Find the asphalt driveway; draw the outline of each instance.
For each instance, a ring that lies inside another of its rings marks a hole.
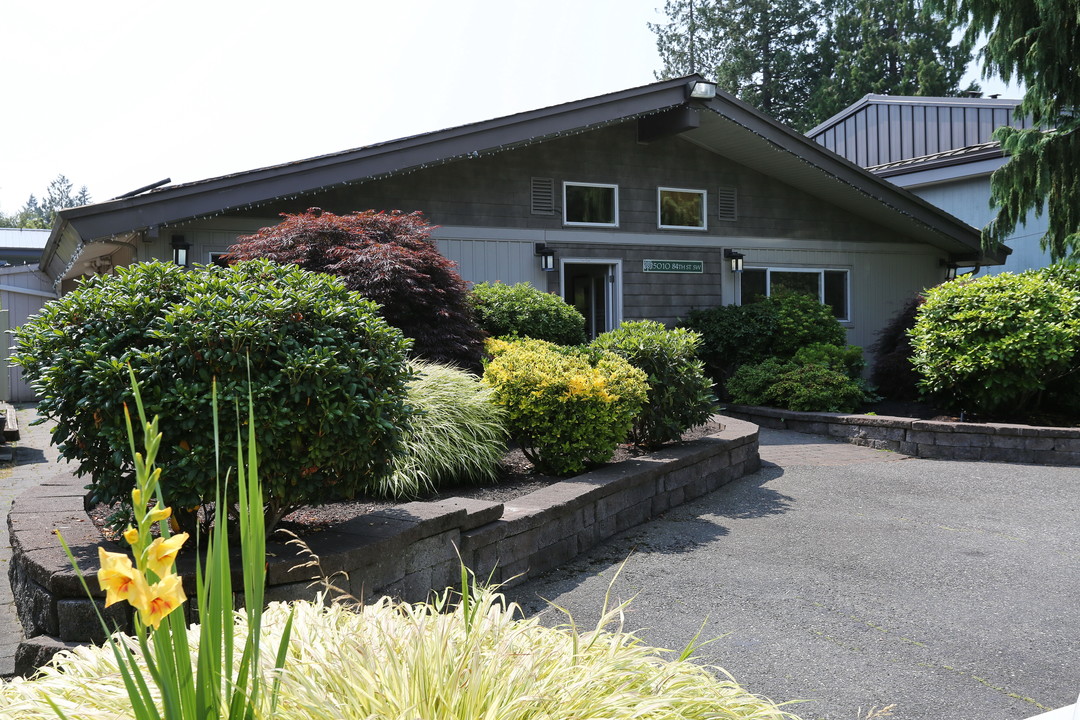
[[[892,717],[898,720],[1019,720],[1075,701],[1080,684],[1080,469],[1016,465],[918,460],[793,433],[762,430],[763,470],[616,538],[564,568],[508,592],[527,609],[556,619],[541,597],[570,610],[579,624],[593,622],[620,563],[626,562],[612,588],[615,601],[635,597],[626,614],[626,625],[650,645],[681,649],[705,623],[701,638],[719,638],[697,651],[698,661],[723,667],[748,689],[777,701],[804,700],[789,709],[805,719],[855,720],[875,706],[895,705]]]

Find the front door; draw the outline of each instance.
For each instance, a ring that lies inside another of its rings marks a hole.
[[[590,340],[607,331],[612,329],[617,325],[619,314],[617,287],[617,265],[608,261],[596,262],[585,262],[569,260],[562,263],[563,281],[563,296],[567,303],[575,307],[585,318],[586,335]]]

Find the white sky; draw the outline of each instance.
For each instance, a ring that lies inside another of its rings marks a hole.
[[[31,193],[39,195],[60,172],[101,201],[167,177],[179,183],[300,159],[647,84],[660,65],[654,38],[646,23],[663,21],[661,0],[183,0],[0,0],[0,82],[5,98],[0,107],[0,212],[17,212]],[[984,90],[1019,97],[999,83],[983,82]]]

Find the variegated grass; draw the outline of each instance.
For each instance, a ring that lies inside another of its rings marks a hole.
[[[635,635],[622,631],[623,605],[608,609],[594,630],[582,631],[570,624],[555,628],[543,626],[537,618],[523,618],[519,608],[492,589],[467,587],[464,594],[449,591],[427,604],[401,604],[384,597],[368,607],[351,608],[342,603],[300,602],[291,607],[272,603],[263,617],[263,643],[277,643],[292,612],[293,625],[274,718],[281,720],[346,720],[368,718],[392,720],[520,720],[564,718],[658,719],[724,718],[746,720],[790,720],[794,717],[779,707],[744,690],[721,669],[699,666],[689,659],[692,648],[677,657],[643,644]],[[49,717],[48,711],[31,707],[46,692],[72,705],[82,702],[81,720],[123,717],[123,691],[112,657],[89,647],[65,655],[60,668],[48,668],[38,679],[0,687],[0,713],[17,707],[29,719]],[[262,672],[273,673],[270,661],[263,661]]]
[[[492,391],[467,372],[442,364],[410,360],[415,378],[408,383],[408,403],[418,412],[403,433],[404,452],[396,463],[393,473],[380,487],[381,494],[392,497],[414,497],[423,492],[436,491],[444,484],[482,484],[496,482],[499,474],[499,465],[506,448],[505,410],[491,401]]]

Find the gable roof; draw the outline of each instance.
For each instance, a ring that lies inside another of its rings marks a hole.
[[[689,99],[689,85],[704,78],[692,75],[541,109],[269,167],[188,183],[161,187],[143,194],[60,211],[42,258],[42,266],[51,277],[59,280],[88,243],[127,241],[131,235],[224,212],[240,210],[348,184],[361,183],[463,159],[500,152],[555,137],[583,132],[676,109],[691,109],[699,121],[678,129],[680,136],[712,152],[722,155],[905,235],[942,249],[953,259],[987,261],[982,255],[977,231],[912,194],[887,183],[729,95],[718,91],[715,98],[704,100]]]

